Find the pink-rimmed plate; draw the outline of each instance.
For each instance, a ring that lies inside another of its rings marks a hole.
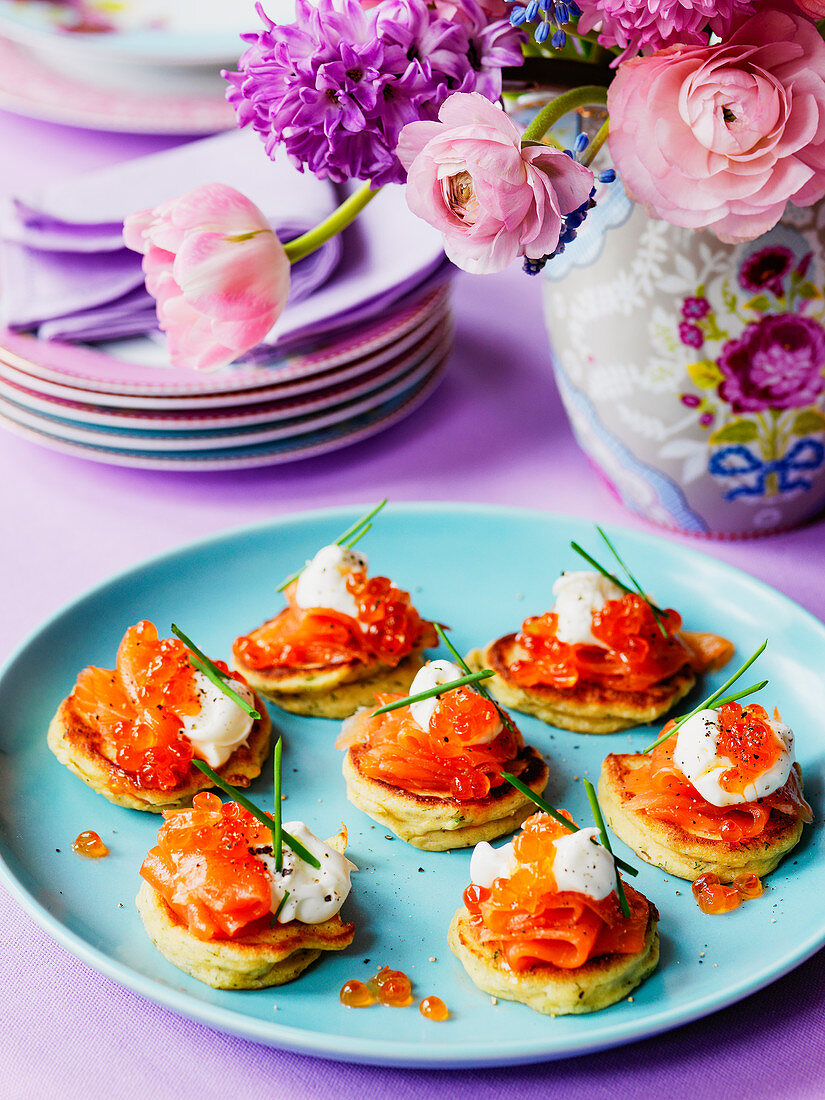
[[[17,409],[78,424],[84,427],[97,427],[146,432],[160,431],[182,433],[222,430],[257,425],[269,425],[319,413],[380,389],[403,375],[444,342],[450,331],[449,322],[443,320],[427,329],[412,346],[397,354],[384,357],[386,361],[369,370],[363,370],[344,380],[334,373],[332,383],[303,395],[262,399],[253,404],[223,407],[211,410],[183,410],[173,411],[133,409],[99,409],[93,405],[65,399],[43,399],[38,394],[0,380],[0,408],[7,408],[11,417]]]
[[[148,366],[128,361],[128,342],[123,342],[123,359],[96,348],[42,340],[37,337],[0,330],[0,359],[10,366],[45,381],[72,386],[79,389],[112,394],[166,397],[209,395],[258,388],[278,382],[295,381],[345,365],[395,341],[421,323],[423,319],[442,306],[449,293],[449,283],[442,283],[434,288],[430,285],[405,297],[378,321],[360,326],[352,332],[329,336],[320,347],[312,352],[286,357],[264,366],[237,364],[219,371],[203,373],[163,366]]]
[[[64,403],[94,412],[110,409],[122,409],[134,411],[182,412],[188,414],[195,410],[213,410],[257,405],[270,400],[279,400],[316,392],[361,376],[393,361],[416,345],[447,317],[449,309],[448,298],[442,298],[429,314],[420,318],[397,339],[348,363],[292,381],[286,380],[250,389],[198,396],[186,395],[167,397],[102,393],[60,383],[46,381],[17,367],[3,362],[0,351],[0,380],[6,384],[8,397],[28,407],[27,395],[34,399]],[[31,404],[33,408],[45,411],[41,406]]]
[[[448,353],[452,342],[452,331],[448,328],[436,346],[423,358],[416,361],[397,379],[353,400],[343,400],[333,408],[248,427],[221,429],[202,429],[185,432],[148,429],[139,430],[110,427],[88,427],[58,417],[31,412],[6,400],[1,404],[5,419],[67,441],[105,448],[116,448],[138,453],[210,451],[220,448],[243,448],[289,440],[356,418],[404,393],[430,373]]]
[[[424,378],[406,392],[358,417],[300,438],[256,447],[219,449],[211,453],[139,454],[131,451],[66,441],[8,419],[0,410],[0,424],[23,439],[64,455],[116,466],[159,471],[209,472],[253,468],[282,464],[316,457],[362,441],[395,425],[415,411],[435,390],[439,384],[449,356],[445,356]]]
[[[167,90],[162,96],[88,85],[76,77],[59,72],[23,45],[0,38],[0,109],[29,118],[110,132],[182,135],[206,135],[231,129],[237,124],[234,111],[224,98],[222,90],[186,94]]]

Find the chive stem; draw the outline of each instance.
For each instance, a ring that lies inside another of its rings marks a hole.
[[[269,927],[273,928],[287,900],[290,896],[290,892],[287,890],[282,897],[278,905],[271,918]]]
[[[283,868],[282,835],[281,778],[282,738],[279,736],[274,747],[273,762],[274,796],[273,820],[274,826],[272,830],[273,840],[273,850],[276,872],[281,872]]]
[[[687,721],[705,709],[710,709],[714,703],[721,699],[727,689],[749,668],[765,649],[768,643],[767,638],[761,645],[741,667],[718,689],[701,703],[692,711],[678,719],[672,728],[643,750],[644,754],[650,752],[672,736]],[[758,690],[768,682],[764,681],[750,690]],[[743,692],[735,697],[740,697],[748,692]],[[733,701],[727,697],[725,701]]]
[[[615,584],[626,593],[635,594],[634,590],[606,569],[581,547],[578,543],[571,541],[570,545],[572,549],[582,557],[600,573]],[[663,610],[648,600],[644,593],[640,593],[649,605],[654,613],[664,614]]]
[[[630,910],[622,881],[619,874],[618,863],[613,853],[610,841],[594,787],[588,779],[584,779],[584,784],[595,822],[600,834],[602,844],[614,860],[617,894],[622,912],[625,917],[630,917]]]
[[[369,522],[388,503],[388,498],[384,498],[381,502],[349,528],[335,540],[334,545],[344,545],[351,536],[355,536],[348,544],[346,548],[350,548],[373,525]],[[306,566],[291,575],[275,589],[279,592],[283,591],[299,577]]]
[[[189,657],[190,664],[203,674],[231,699],[250,717],[254,720],[259,720],[262,715],[227,684],[229,676],[221,671],[176,625],[172,623],[171,631],[190,650]]]
[[[368,523],[364,528],[349,540],[345,545],[347,549],[351,549],[372,527],[373,523]]]
[[[526,796],[543,812],[551,816],[571,832],[578,831],[578,826],[556,810],[540,796],[534,792],[525,784],[510,773],[502,771],[501,774],[504,779]],[[638,870],[618,857],[614,857],[615,863],[632,876],[638,875]]]
[[[494,675],[493,671],[489,669],[484,669],[441,685],[436,686],[411,696],[391,702],[372,712],[372,716],[380,715],[445,693],[452,690]]]
[[[668,633],[662,615],[657,607],[655,607],[634,576],[602,528],[596,524],[596,529],[616,559],[619,564],[625,572],[638,593],[650,607],[656,621],[663,636],[667,639]]]
[[[435,622],[434,626],[441,641],[445,644],[457,663],[467,674],[471,673],[470,667],[451,642],[447,636],[443,624]],[[511,718],[504,708],[498,704],[484,685],[479,683],[476,688],[482,696],[494,705],[503,723],[514,733],[518,732]]]
[[[212,782],[226,792],[235,801],[250,813],[273,834],[273,855],[274,853],[274,822],[272,816],[266,814],[247,798],[236,788],[221,778],[208,764],[197,758],[193,758],[192,764],[210,778]],[[315,869],[320,869],[320,862],[298,841],[285,830],[281,829],[282,842],[286,842],[292,851]]]

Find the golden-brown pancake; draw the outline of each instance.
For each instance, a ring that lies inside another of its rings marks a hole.
[[[355,924],[343,922],[339,914],[322,923],[313,925],[294,920],[284,924],[275,923],[269,928],[265,920],[255,933],[230,939],[201,940],[193,935],[156,890],[143,880],[136,899],[137,907],[148,936],[160,953],[178,968],[214,988],[227,989],[258,989],[283,984],[296,978],[325,951],[340,951],[351,945],[354,935]],[[345,833],[326,842],[344,854]]]
[[[549,1015],[577,1014],[593,1012],[617,1002],[626,996],[653,972],[659,959],[658,912],[651,904],[643,949],[635,955],[613,954],[591,958],[579,968],[566,969],[543,963],[523,972],[512,971],[491,943],[482,941],[466,907],[459,908],[448,930],[448,945],[459,959],[473,982],[481,989],[495,997],[523,1003],[535,1011]]]
[[[764,831],[757,837],[734,844],[725,840],[692,836],[678,825],[631,808],[631,794],[625,782],[629,773],[646,763],[648,758],[641,754],[610,754],[604,761],[598,787],[599,798],[607,823],[642,859],[677,877],[691,881],[708,872],[716,873],[722,882],[730,883],[737,875],[752,873],[762,877],[774,869],[782,858],[799,843],[803,828],[803,822],[772,810]]]
[[[242,674],[252,690],[284,709],[300,715],[340,719],[351,716],[359,707],[374,705],[375,694],[385,692],[406,695],[419,668],[424,647],[419,647],[413,651],[394,668],[377,661],[368,663],[353,661],[311,669],[273,668],[259,670],[251,669],[234,657],[232,666]]]
[[[511,832],[536,811],[535,804],[508,783],[492,788],[484,799],[467,801],[407,790],[367,776],[358,763],[366,747],[357,744],[346,751],[343,766],[349,800],[374,820],[388,827],[393,833],[417,848],[435,851],[471,846],[483,840],[491,840]],[[506,764],[506,770],[513,771],[537,794],[541,794],[547,783],[549,773],[546,763],[532,746],[522,746],[516,761]]]
[[[193,766],[181,784],[171,789],[162,790],[143,787],[128,773],[119,768],[97,750],[98,735],[91,729],[79,723],[69,707],[69,699],[64,699],[49,726],[47,737],[49,747],[59,760],[90,787],[114,803],[124,807],[155,812],[188,805],[196,792],[215,786],[211,780]],[[232,786],[247,787],[252,779],[258,776],[269,751],[271,732],[271,722],[265,706],[256,695],[253,705],[262,716],[253,725],[246,743],[238,747],[223,766],[215,771]]]
[[[484,682],[485,686],[496,699],[507,707],[533,715],[554,727],[592,734],[609,733],[651,722],[660,717],[689,692],[695,683],[695,675],[688,664],[667,679],[643,691],[621,692],[609,687],[581,681],[572,689],[559,689],[546,685],[520,686],[510,676],[509,669],[516,657],[516,634],[511,634],[491,642],[486,648],[471,650],[465,658],[473,672],[485,668],[493,669],[495,675]]]

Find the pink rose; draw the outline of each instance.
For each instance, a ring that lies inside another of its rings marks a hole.
[[[788,200],[805,207],[825,196],[825,44],[810,21],[792,12],[765,10],[744,22],[725,43],[700,47],[672,46],[651,56],[623,62],[609,90],[610,152],[630,197],[644,204],[648,212],[679,226],[712,228],[721,240],[732,243],[755,238],[778,222]]]
[[[408,174],[406,197],[411,211],[444,233],[446,254],[458,266],[475,274],[500,271],[521,254],[537,259],[552,253],[558,244],[563,215],[571,213],[588,200],[594,180],[592,172],[555,148],[544,146],[521,147],[520,130],[502,109],[477,93],[454,93],[440,106],[439,121],[410,122],[401,132],[397,153]]]
[[[290,264],[285,251],[260,210],[241,193],[223,184],[206,184],[155,208],[130,215],[124,223],[123,237],[127,247],[142,253],[147,290],[156,298],[159,326],[167,333],[170,358],[175,366],[206,370],[225,366],[262,341],[284,309],[289,290]]]
[[[825,0],[793,0],[799,9],[813,20],[817,21],[825,18]]]

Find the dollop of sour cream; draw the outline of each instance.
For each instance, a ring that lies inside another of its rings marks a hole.
[[[447,660],[440,659],[426,663],[416,674],[409,691],[410,696],[454,681],[463,677],[466,673],[459,666]],[[440,697],[435,696],[410,704],[410,713],[413,719],[421,729],[428,731],[431,719],[439,704]],[[478,744],[490,743],[502,732],[503,724],[499,721],[485,729],[479,729],[478,734],[473,743]]]
[[[555,600],[552,610],[558,617],[557,638],[564,643],[594,645],[607,648],[604,643],[595,638],[591,631],[593,613],[601,610],[607,601],[621,599],[624,593],[618,586],[598,572],[582,571],[563,572],[553,585]]]
[[[306,924],[318,924],[330,919],[338,913],[351,889],[351,873],[358,869],[354,863],[313,834],[302,821],[283,822],[283,828],[304,846],[321,864],[319,869],[314,868],[284,844],[282,848],[282,871],[275,871],[275,860],[271,846],[256,849],[255,854],[266,868],[271,880],[271,912],[276,912],[288,890],[289,894],[278,915],[278,923],[287,923],[294,919]]]
[[[571,891],[585,894],[598,901],[606,897],[616,888],[616,872],[613,857],[601,844],[593,842],[600,832],[595,827],[568,833],[554,841],[555,853],[553,863],[553,873],[558,891]],[[496,878],[509,878],[518,865],[512,841],[496,849],[486,842],[476,844],[471,859],[470,872],[472,884],[489,888]]]
[[[719,712],[713,709],[705,709],[688,719],[678,730],[673,755],[674,763],[702,796],[714,806],[721,807],[736,805],[765,797],[782,787],[788,779],[794,760],[793,744],[794,738],[793,731],[785,724],[775,719],[765,719],[775,734],[780,748],[779,757],[773,765],[754,778],[741,792],[725,790],[719,783],[723,773],[734,766],[734,762],[717,752],[720,733],[718,722]]]
[[[347,580],[356,571],[367,572],[368,559],[363,553],[335,544],[321,548],[303,570],[298,579],[295,596],[297,606],[304,609],[316,607],[327,608],[357,618],[359,608],[353,596],[347,589]]]
[[[183,732],[192,744],[195,756],[202,759],[213,768],[218,768],[226,762],[235,750],[246,742],[253,725],[253,719],[243,711],[241,707],[200,671],[195,671],[193,675],[196,694],[201,704],[201,709],[197,714],[181,717]],[[231,686],[247,703],[253,704],[253,694],[247,686],[233,679]]]

